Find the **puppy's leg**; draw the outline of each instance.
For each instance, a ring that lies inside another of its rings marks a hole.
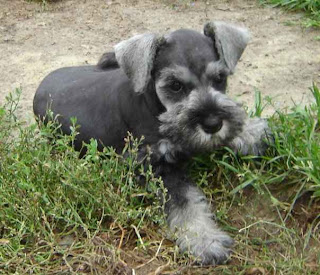
[[[177,244],[182,252],[188,252],[196,257],[201,264],[209,265],[214,265],[222,263],[226,261],[230,255],[233,244],[233,240],[224,232],[220,230],[214,220],[204,194],[183,175],[184,173],[175,171],[164,174],[163,179],[165,185],[168,190],[168,200],[165,206],[168,224],[171,231],[177,235]]]
[[[256,118],[248,118],[245,122],[242,132],[236,137],[232,140],[228,146],[232,148],[234,151],[239,153],[243,155],[257,155],[255,156],[263,155],[268,147],[268,143],[269,144],[273,142],[273,137],[271,131],[269,127],[266,119]]]

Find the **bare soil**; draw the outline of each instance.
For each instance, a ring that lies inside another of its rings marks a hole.
[[[0,0],[0,103],[3,103],[6,95],[19,86],[23,90],[19,113],[29,121],[32,121],[32,102],[35,91],[41,80],[51,71],[60,67],[87,64],[95,64],[103,52],[110,51],[115,44],[136,34],[147,32],[165,33],[180,28],[190,28],[202,31],[203,24],[210,20],[222,20],[246,26],[251,31],[251,40],[238,65],[236,73],[229,79],[229,93],[240,101],[252,107],[255,89],[260,90],[264,96],[272,96],[278,109],[296,103],[307,103],[312,99],[308,89],[314,81],[320,83],[320,42],[315,39],[320,34],[319,30],[304,29],[297,23],[302,16],[298,14],[289,14],[281,10],[259,5],[257,1],[249,0],[188,1],[184,0],[123,0],[113,1],[91,0],[73,0],[55,1],[44,9],[37,3],[20,0]],[[273,113],[268,109],[267,114]]]

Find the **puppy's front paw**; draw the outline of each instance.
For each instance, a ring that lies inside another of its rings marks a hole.
[[[168,213],[167,219],[169,227],[172,233],[175,233],[180,251],[189,253],[195,257],[198,263],[206,265],[216,265],[225,262],[230,255],[233,244],[233,240],[224,232],[220,230],[215,222],[212,218],[212,213],[204,195],[196,186],[187,186],[186,190],[181,189],[176,193],[171,193],[171,197],[166,205]],[[176,185],[179,185],[179,181],[176,181]]]
[[[234,243],[233,239],[229,237],[226,233],[216,229],[209,230],[205,229],[204,232],[199,231],[197,233],[189,231],[182,235],[178,238],[177,243],[181,251],[189,253],[195,257],[197,262],[204,265],[216,265],[221,264],[227,261],[231,253],[232,248]]]
[[[269,145],[273,143],[273,136],[266,119],[257,118],[253,118],[247,120],[242,132],[240,135],[233,139],[230,146],[234,151],[243,155],[252,155],[259,156],[263,155],[269,146]]]

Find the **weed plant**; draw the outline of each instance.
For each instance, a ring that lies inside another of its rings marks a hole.
[[[0,108],[0,273],[68,274],[72,273],[127,274],[147,274],[151,272],[158,274],[213,274],[314,274],[319,270],[320,258],[320,208],[319,204],[320,190],[320,91],[315,85],[311,90],[315,100],[310,106],[303,107],[296,105],[287,113],[279,110],[269,120],[274,136],[274,141],[264,157],[237,156],[227,148],[209,155],[195,157],[189,164],[190,175],[204,191],[208,199],[216,209],[216,218],[221,227],[236,239],[234,253],[228,265],[216,267],[194,267],[192,257],[179,254],[174,244],[167,235],[162,203],[160,199],[165,191],[161,180],[154,177],[150,168],[144,171],[137,160],[137,150],[142,140],[138,140],[129,135],[123,154],[117,154],[113,148],[104,148],[103,152],[97,151],[97,141],[93,140],[86,144],[87,154],[82,159],[72,146],[77,134],[76,119],[72,119],[71,136],[60,135],[59,125],[54,118],[47,124],[36,124],[26,125],[16,116],[20,89],[8,96],[5,105]],[[266,104],[273,104],[269,98],[265,103],[257,91],[255,109],[248,114],[260,117]],[[140,184],[139,177],[145,179],[146,184]]]

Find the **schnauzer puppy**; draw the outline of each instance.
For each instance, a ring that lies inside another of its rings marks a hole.
[[[262,154],[265,149],[264,139],[269,131],[266,121],[262,119],[249,119],[240,105],[232,100],[225,94],[228,75],[233,73],[236,65],[247,44],[249,37],[246,29],[221,22],[209,22],[204,27],[204,34],[191,30],[181,29],[163,36],[150,33],[135,36],[116,45],[113,53],[104,54],[97,65],[61,68],[48,75],[39,86],[34,99],[34,113],[39,119],[44,119],[48,108],[59,117],[63,133],[70,134],[70,117],[76,117],[80,128],[75,143],[76,150],[82,150],[83,141],[88,143],[91,137],[99,140],[99,150],[106,146],[112,146],[121,153],[128,131],[136,137],[145,136],[144,143],[139,154],[143,158],[146,154],[150,154],[151,163],[156,174],[161,177],[168,191],[165,209],[170,230],[176,234],[179,248],[192,254],[203,264],[218,264],[227,260],[234,241],[224,232],[219,229],[212,217],[209,206],[204,195],[187,177],[182,167],[183,161],[200,152],[210,152],[225,145],[242,154]]]

